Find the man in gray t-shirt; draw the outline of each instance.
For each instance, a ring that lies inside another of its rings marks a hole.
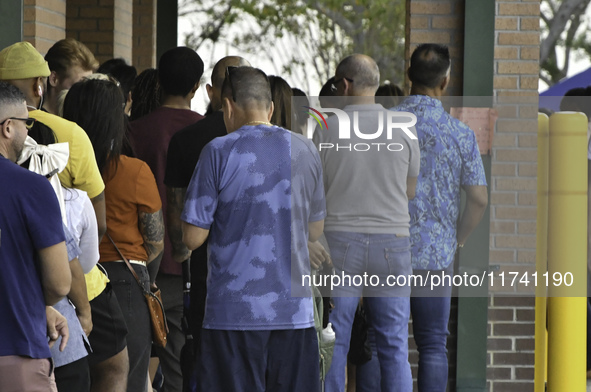
[[[324,108],[324,112],[336,114],[326,119],[325,127],[316,128],[314,141],[319,151],[323,167],[327,209],[325,230],[336,275],[342,278],[342,285],[334,286],[332,294],[335,307],[330,317],[336,336],[333,362],[326,378],[326,391],[344,391],[345,368],[354,314],[360,297],[364,297],[364,303],[371,325],[376,329],[376,343],[382,371],[382,391],[412,391],[412,380],[408,358],[407,327],[410,309],[410,287],[406,284],[392,286],[392,278],[411,275],[408,200],[414,197],[416,181],[419,171],[420,151],[413,126],[416,120],[411,114],[390,112],[375,102],[375,92],[379,85],[379,69],[374,60],[367,56],[355,54],[346,58],[338,65],[333,86],[337,96],[347,97],[343,110]]]

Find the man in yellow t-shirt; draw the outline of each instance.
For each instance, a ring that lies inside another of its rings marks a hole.
[[[3,49],[0,53],[0,80],[16,86],[23,92],[26,98],[30,116],[53,131],[58,142],[69,142],[70,157],[64,171],[59,174],[59,179],[64,186],[76,188],[87,192],[92,201],[96,213],[99,230],[99,237],[103,236],[106,231],[106,225],[104,191],[104,184],[97,165],[92,145],[86,133],[76,124],[41,110],[47,78],[50,74],[48,64],[35,48],[27,42],[20,42]],[[33,128],[30,133],[36,132]]]

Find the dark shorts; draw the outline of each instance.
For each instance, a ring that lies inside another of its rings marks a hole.
[[[127,331],[125,320],[117,299],[110,283],[107,283],[105,290],[90,302],[93,325],[92,331],[88,338],[93,352],[88,357],[88,364],[92,366],[114,356],[123,350],[127,345],[126,341]]]
[[[55,368],[54,372],[55,374],[55,379],[57,386],[58,392],[68,392],[72,391],[81,392],[89,392],[91,383],[90,374],[87,357],[81,359],[60,367]]]
[[[320,388],[318,341],[315,328],[306,329],[261,331],[235,331],[203,329],[201,333],[201,358],[199,372],[201,391],[214,392],[248,392],[255,391],[278,392],[318,392]]]

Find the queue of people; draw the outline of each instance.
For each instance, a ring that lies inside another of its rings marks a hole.
[[[447,89],[451,64],[446,46],[421,44],[412,55],[408,72],[413,88],[406,99],[394,85],[380,86],[380,71],[374,59],[357,53],[342,59],[322,93],[321,108],[312,109],[306,95],[278,76],[269,76],[240,56],[226,56],[213,65],[210,84],[205,85],[210,102],[205,116],[191,110],[191,101],[201,85],[205,66],[199,54],[187,47],[172,48],[161,56],[157,68],[140,73],[120,59],[110,60],[100,66],[91,51],[73,38],[58,41],[44,57],[29,43],[21,42],[0,50],[0,310],[7,320],[0,327],[0,391],[152,391],[151,356],[158,357],[164,382],[157,390],[168,392],[346,391],[347,360],[355,315],[361,300],[367,316],[373,360],[357,367],[357,391],[413,391],[413,383],[408,360],[408,322],[411,315],[419,354],[418,391],[445,391],[447,382],[446,346],[451,287],[434,292],[419,292],[412,286],[384,287],[338,285],[325,295],[325,313],[318,314],[312,288],[302,279],[315,273],[354,277],[368,273],[383,281],[392,276],[444,271],[452,275],[454,256],[480,221],[487,204],[486,179],[475,136],[469,128],[445,112],[439,99]],[[169,328],[165,347],[152,345],[151,313],[144,295],[159,286]],[[191,304],[184,303],[182,263],[191,263]],[[292,101],[324,116],[316,128]],[[194,339],[188,362],[183,350],[188,334]],[[385,148],[362,152],[351,146],[371,144]],[[412,118],[414,122],[393,124],[393,116]],[[466,206],[460,211],[460,189],[466,191]],[[380,100],[375,95],[391,95],[396,99]],[[189,307],[188,327],[183,321]]]

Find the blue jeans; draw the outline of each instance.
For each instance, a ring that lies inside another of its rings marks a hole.
[[[447,387],[448,371],[447,351],[446,346],[448,333],[448,325],[450,310],[451,287],[439,287],[432,290],[428,287],[413,287],[411,301],[411,311],[413,322],[413,333],[419,354],[419,363],[417,381],[419,392],[445,392]],[[372,349],[372,358],[368,363],[357,367],[357,392],[368,392],[377,390],[380,378],[380,368],[378,359],[376,355],[376,344],[371,324],[367,335]],[[420,270],[414,270],[415,275],[426,275],[426,271]],[[453,274],[453,265],[444,271],[448,274]]]
[[[409,287],[403,287],[390,291],[391,296],[377,297],[372,295],[389,293],[378,289],[352,285],[335,287],[332,294],[335,307],[329,317],[336,335],[335,347],[332,365],[326,377],[325,386],[326,392],[343,392],[345,388],[345,372],[352,325],[359,298],[364,296],[364,305],[369,322],[375,328],[375,337],[381,373],[381,391],[412,392],[412,380],[408,356],[408,325],[410,310]],[[336,275],[362,275],[366,273],[379,276],[381,282],[386,282],[387,275],[409,275],[412,271],[410,261],[410,243],[408,237],[397,237],[393,235],[338,232],[325,232],[331,253]],[[404,296],[394,296],[400,294]]]

